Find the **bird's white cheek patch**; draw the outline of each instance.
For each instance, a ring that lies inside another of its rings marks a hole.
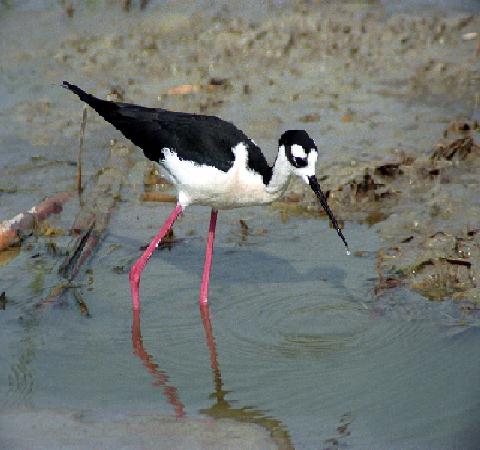
[[[291,146],[291,152],[293,157],[298,158],[304,158],[307,156],[305,151],[303,147],[299,145],[295,144]]]

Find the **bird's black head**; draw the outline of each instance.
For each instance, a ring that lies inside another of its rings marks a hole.
[[[313,174],[315,168],[317,148],[313,140],[305,130],[287,130],[281,135],[279,142],[279,147],[283,147],[288,161],[294,169],[295,168],[300,169],[309,166],[313,162]],[[315,152],[315,158],[310,157],[310,164],[309,163],[309,156],[310,152]],[[315,159],[315,161],[311,160]]]
[[[331,210],[328,205],[326,197],[321,190],[315,175],[316,163],[318,155],[318,151],[314,141],[305,130],[288,130],[283,133],[279,141],[279,152],[283,153],[286,159],[286,163],[290,165],[292,172],[302,178],[309,185],[316,195],[325,211],[328,215],[339,236],[342,240],[347,248],[348,254],[348,245]]]

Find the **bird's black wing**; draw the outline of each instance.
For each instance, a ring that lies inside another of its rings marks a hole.
[[[63,86],[71,90],[109,122],[136,145],[142,149],[146,157],[153,161],[160,162],[163,158],[162,149],[167,148],[173,150],[180,159],[192,161],[199,164],[211,165],[223,171],[227,171],[232,167],[234,160],[233,148],[240,142],[244,142],[248,151],[248,166],[260,173],[267,183],[271,176],[271,169],[260,150],[244,133],[232,124],[214,116],[199,115],[179,112],[173,112],[158,108],[149,108],[131,104],[106,101],[95,97],[76,86],[64,81]]]
[[[265,184],[269,183],[272,174],[272,170],[261,151],[246,134],[231,123],[214,116],[210,116],[166,111],[161,111],[158,119],[164,128],[169,130],[170,134],[176,136],[178,140],[177,154],[180,158],[217,167],[221,170],[227,171],[233,165],[234,155],[232,150],[237,144],[242,143],[246,146],[248,155],[248,167],[261,175]]]

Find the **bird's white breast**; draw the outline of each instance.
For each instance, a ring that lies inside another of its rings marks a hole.
[[[225,209],[243,206],[269,203],[278,198],[276,194],[267,192],[261,175],[248,168],[248,154],[246,145],[240,142],[232,150],[235,156],[233,166],[226,172],[211,166],[198,164],[191,161],[180,159],[173,149],[163,149],[164,158],[162,164],[171,180],[177,187],[179,203],[184,207],[191,204],[207,205],[219,209]]]

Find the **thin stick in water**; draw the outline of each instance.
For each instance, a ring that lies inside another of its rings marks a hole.
[[[79,148],[77,160],[77,191],[79,195],[82,193],[82,157],[84,141],[85,130],[86,126],[87,114],[87,107],[85,106],[83,110],[82,120],[81,124],[80,135]]]
[[[90,317],[90,315],[88,307],[80,292],[76,289],[74,289],[73,292],[75,299],[80,311],[81,315],[85,317]]]

